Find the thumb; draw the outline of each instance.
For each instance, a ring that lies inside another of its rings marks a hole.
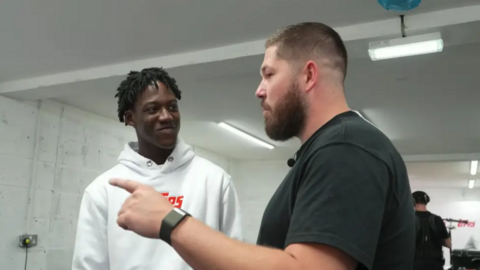
[[[114,178],[109,181],[112,186],[115,186],[123,189],[129,192],[130,193],[132,193],[138,189],[143,185],[138,182],[124,179],[122,179]]]

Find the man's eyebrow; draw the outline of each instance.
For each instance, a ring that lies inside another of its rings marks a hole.
[[[267,72],[265,71],[270,68],[269,66],[265,65],[261,67],[260,72],[261,75]]]

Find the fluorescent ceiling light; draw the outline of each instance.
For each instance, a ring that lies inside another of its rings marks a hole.
[[[382,60],[396,58],[411,56],[434,53],[443,51],[444,44],[440,32],[428,34],[395,39],[373,42],[369,43],[369,55],[372,61]]]
[[[274,146],[265,142],[250,135],[230,125],[223,122],[218,123],[219,126],[231,132],[232,133],[236,134],[236,135],[245,139],[256,144],[269,149],[274,149]]]
[[[475,184],[475,180],[469,180],[468,188],[471,189],[473,188]]]
[[[476,174],[478,170],[478,160],[472,160],[471,163],[470,174],[472,175],[476,175]]]

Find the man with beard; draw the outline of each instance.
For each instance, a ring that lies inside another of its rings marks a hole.
[[[321,23],[302,23],[282,29],[267,40],[265,57],[261,69],[262,80],[256,92],[257,97],[261,99],[266,132],[271,139],[283,141],[297,136],[303,144],[296,154],[296,163],[282,182],[266,207],[260,229],[257,245],[246,244],[229,238],[209,228],[197,219],[184,212],[173,211],[170,205],[150,188],[130,180],[112,179],[111,184],[129,191],[132,195],[126,202],[119,213],[117,221],[120,226],[149,238],[159,238],[168,243],[195,269],[240,270],[366,270],[399,270],[412,269],[415,249],[415,218],[406,167],[400,155],[391,142],[383,133],[348,107],[344,91],[344,83],[347,67],[347,53],[341,37],[331,28]]]

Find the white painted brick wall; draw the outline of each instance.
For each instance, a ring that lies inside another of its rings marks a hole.
[[[133,130],[113,121],[49,100],[38,102],[20,102],[0,97],[0,269],[10,270],[23,269],[25,261],[25,250],[18,247],[18,236],[26,232],[40,235],[38,246],[29,250],[28,270],[65,270],[70,269],[78,213],[81,196],[85,187],[101,173],[116,164],[118,155],[127,141],[135,138]],[[229,160],[219,155],[194,147],[195,151],[228,171],[230,164]]]

